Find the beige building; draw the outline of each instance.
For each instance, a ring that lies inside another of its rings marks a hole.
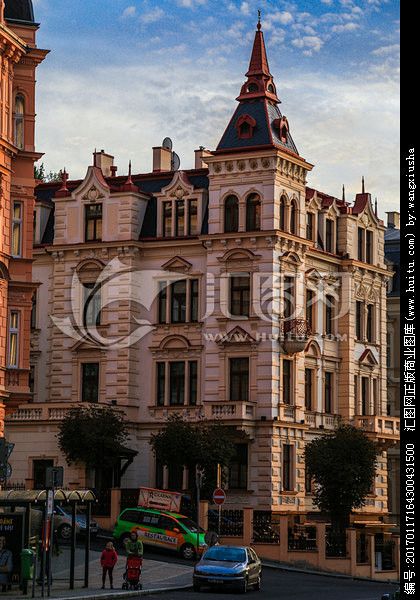
[[[33,316],[31,360],[34,379],[33,401],[19,407],[7,420],[8,438],[17,444],[13,456],[13,477],[35,486],[41,483],[45,466],[66,464],[57,447],[56,428],[69,406],[82,402],[100,402],[122,408],[132,424],[130,447],[139,452],[119,483],[109,475],[109,485],[188,488],[188,473],[172,473],[156,464],[149,447],[150,438],[175,411],[190,420],[217,419],[234,432],[238,452],[229,472],[228,506],[250,506],[298,514],[312,510],[311,483],[305,475],[304,452],[306,443],[341,423],[350,423],[366,431],[380,447],[376,484],[363,511],[371,516],[387,514],[387,449],[398,441],[399,419],[387,415],[386,352],[386,293],[389,275],[384,258],[384,227],[363,184],[352,203],[306,186],[313,166],[299,155],[287,118],[281,114],[274,80],[269,70],[262,32],[258,24],[246,79],[237,99],[238,105],[215,151],[197,150],[194,170],[177,171],[169,139],[153,150],[153,172],[119,177],[111,155],[97,151],[83,181],[41,184],[37,189],[34,278],[40,284]],[[94,473],[86,475],[82,467],[65,467],[65,485],[94,485]]]

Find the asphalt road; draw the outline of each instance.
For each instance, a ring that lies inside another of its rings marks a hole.
[[[247,591],[251,598],[263,600],[381,600],[383,594],[396,592],[398,586],[390,584],[319,575],[309,573],[283,570],[267,567],[263,567],[263,583],[261,591],[257,592],[251,588]],[[199,593],[189,589],[158,594],[162,600],[204,600],[211,597],[217,600],[232,599],[238,595],[233,591],[214,590],[204,589]],[[191,574],[195,562],[186,561],[173,552],[146,548],[147,558],[154,560],[159,560],[186,565],[191,564]],[[101,550],[105,547],[105,540],[99,537],[91,542],[92,549]],[[123,554],[123,550],[117,546],[117,552]]]

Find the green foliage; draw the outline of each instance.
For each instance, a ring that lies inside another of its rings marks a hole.
[[[315,439],[306,446],[305,453],[305,460],[308,473],[315,478],[316,486],[313,503],[321,510],[330,513],[332,523],[343,529],[348,523],[350,514],[352,510],[363,507],[370,491],[376,474],[376,458],[378,451],[373,442],[360,430],[350,425],[342,425],[334,432]]]
[[[128,438],[128,424],[125,420],[123,414],[111,406],[96,404],[83,404],[69,410],[59,426],[58,441],[59,447],[65,456],[68,465],[81,462],[89,468],[102,468],[104,465],[108,467],[117,463],[121,451],[121,447]]]
[[[52,172],[46,173],[44,163],[41,163],[39,166],[34,163],[34,178],[43,182],[47,183],[52,182],[56,182],[61,181],[62,171],[56,172]]]
[[[235,445],[226,428],[220,425],[205,421],[194,424],[185,421],[180,414],[176,413],[168,417],[166,424],[158,433],[152,435],[150,443],[157,460],[171,468],[186,467],[190,473],[195,473],[196,467],[203,472],[201,492],[202,497],[209,499],[216,486],[217,472],[217,464],[227,467],[235,451]]]

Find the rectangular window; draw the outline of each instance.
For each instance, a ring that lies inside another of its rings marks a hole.
[[[372,264],[373,244],[373,232],[369,230],[366,230],[366,261],[368,264]]]
[[[190,280],[190,322],[198,322],[199,293],[199,279]]]
[[[325,334],[334,334],[333,328],[334,310],[334,298],[328,294],[325,299]]]
[[[332,413],[333,393],[333,386],[332,388],[333,380],[333,374],[330,372],[325,372],[324,405],[324,409],[325,413]]]
[[[95,403],[99,401],[99,363],[82,363],[82,401],[87,402],[91,402]]]
[[[186,316],[187,302],[187,284],[186,280],[181,280],[175,282],[171,284],[171,323],[181,323],[186,322],[187,314]]]
[[[29,380],[29,391],[33,394],[35,390],[35,365],[30,365]]]
[[[183,405],[185,400],[185,362],[178,361],[180,362],[169,362],[169,379],[170,401],[170,405]]]
[[[187,230],[188,235],[198,235],[198,221],[197,208],[198,204],[197,199],[189,199],[188,202],[188,232]]]
[[[235,453],[230,462],[229,467],[229,489],[247,489],[248,461],[248,448],[247,444],[235,444]]]
[[[358,228],[357,236],[358,252],[358,259],[359,261],[363,261],[364,257],[363,246],[364,248],[364,229],[359,227]]]
[[[333,221],[330,219],[326,219],[326,243],[325,250],[328,252],[332,253],[333,251]]]
[[[305,406],[306,410],[311,411],[312,409],[312,405],[313,383],[313,370],[305,367]]]
[[[362,377],[362,392],[361,407],[362,415],[368,415],[369,413],[369,379],[366,377]]]
[[[175,236],[185,236],[185,204],[184,200],[178,200],[175,204],[176,217],[175,218]]]
[[[295,306],[294,297],[294,281],[293,277],[285,276],[284,279],[284,299],[283,297],[284,305],[284,319],[289,319],[293,317],[294,313],[294,304]]]
[[[85,205],[85,241],[100,241],[102,238],[102,203],[95,204]]]
[[[53,459],[39,459],[37,460],[33,460],[33,469],[34,489],[39,490],[44,490],[46,486],[46,472],[47,468],[53,467]]]
[[[283,403],[287,404],[291,404],[292,399],[291,390],[292,389],[291,384],[291,361],[284,359],[282,365],[282,384],[283,388],[282,397]]]
[[[19,311],[11,311],[10,315],[9,328],[9,367],[13,368],[17,368],[19,365]]]
[[[197,371],[198,365],[197,361],[188,361],[188,374],[189,396],[189,404],[195,406],[197,403],[197,382],[198,384]]]
[[[230,312],[232,316],[249,316],[250,310],[250,279],[249,273],[241,274],[230,276]]]
[[[306,319],[310,328],[311,332],[315,332],[314,324],[314,320],[315,298],[315,293],[310,290],[306,290]]]
[[[284,491],[293,491],[293,475],[292,471],[293,459],[293,446],[288,444],[283,444],[283,459],[282,463],[283,481],[283,487],[282,485]]]
[[[355,321],[356,331],[356,338],[359,340],[363,339],[362,338],[362,311],[363,305],[362,307],[362,302],[358,301],[356,301],[356,314],[355,318],[356,322]]]
[[[34,291],[32,298],[31,318],[30,322],[31,326],[31,329],[36,329],[37,323],[37,291]]]
[[[249,391],[249,358],[230,358],[229,361],[230,401],[248,401]]]
[[[12,234],[12,255],[15,257],[20,257],[22,253],[22,204],[14,201],[13,206],[13,211]]]
[[[156,365],[156,402],[157,406],[165,406],[165,392],[166,388],[165,384],[166,380],[166,373],[165,375],[166,366],[165,362],[158,362]]]
[[[312,240],[313,240],[314,230],[314,214],[309,212],[308,211],[306,218],[306,235],[307,239]]]
[[[99,325],[101,321],[101,286],[93,282],[91,283],[83,283],[83,322],[84,326],[88,326]]]
[[[373,342],[374,332],[373,319],[374,321],[374,305],[368,303],[367,307],[367,311],[366,332],[366,338],[368,342]]]
[[[168,289],[166,281],[159,281],[158,284],[158,323],[163,324],[161,323],[166,323],[167,319],[167,313],[166,315],[167,307],[167,289]]]
[[[162,211],[162,215],[163,221],[162,225],[163,237],[172,237],[172,202],[165,201],[167,202],[163,202]]]

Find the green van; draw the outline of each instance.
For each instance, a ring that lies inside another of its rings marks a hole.
[[[197,544],[197,526],[191,519],[185,516],[175,513],[145,508],[127,508],[118,516],[113,533],[114,540],[123,544],[130,536],[131,530],[137,530],[139,539],[145,544],[157,547],[178,550],[185,559],[191,559],[196,556]],[[200,527],[199,538],[199,554],[201,554],[205,543],[204,538],[205,532]]]

